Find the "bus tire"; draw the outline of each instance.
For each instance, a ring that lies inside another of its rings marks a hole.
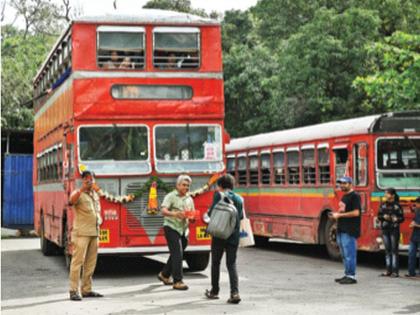
[[[42,252],[44,256],[51,256],[57,253],[59,249],[59,247],[45,237],[45,226],[44,217],[42,213],[41,212],[40,223],[40,242],[41,252]]]
[[[256,248],[257,247],[266,247],[268,245],[269,241],[269,237],[259,236],[254,236],[254,240]]]
[[[68,271],[69,269],[70,271],[71,261],[72,257],[69,252],[69,247],[68,230],[67,223],[65,220],[63,223],[63,249],[65,261],[65,265]]]
[[[210,256],[210,252],[205,252],[207,253],[188,253],[185,255],[185,259],[188,265],[189,269],[189,271],[202,271],[206,269],[208,265]]]
[[[335,260],[339,260],[341,257],[339,248],[337,242],[336,243],[337,226],[336,222],[332,220],[327,220],[324,226],[325,226],[324,233],[325,244],[327,252],[331,259]]]

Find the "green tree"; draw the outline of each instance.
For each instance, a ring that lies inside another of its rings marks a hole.
[[[288,113],[284,119],[286,127],[294,127],[338,118],[351,117],[363,114],[358,106],[363,95],[352,88],[352,81],[361,73],[365,73],[367,52],[364,44],[378,39],[378,31],[379,20],[375,12],[354,8],[347,10],[340,14],[334,10],[321,9],[317,11],[313,20],[300,28],[299,32],[291,36],[278,55],[281,75],[278,76],[278,86],[276,98],[280,102],[283,113]]]
[[[275,75],[278,71],[278,67],[276,59],[265,46],[257,46],[251,49],[241,45],[235,45],[224,58],[225,92],[226,114],[225,123],[229,132],[234,136],[240,136],[258,133],[283,127],[281,124],[281,116],[278,110],[277,104],[273,102],[273,98],[272,94],[275,89],[274,81]]]
[[[20,31],[9,25],[2,28],[2,35],[1,50],[2,56],[1,89],[1,99],[2,103],[1,116],[2,127],[15,128],[28,128],[33,126],[33,114],[31,102],[27,103],[32,99],[32,80],[54,41],[54,37],[47,38],[42,35],[25,35],[24,31]]]
[[[355,79],[354,86],[366,94],[366,98],[363,103],[364,111],[373,112],[378,112],[420,109],[420,35],[413,35],[400,32],[396,32],[392,36],[387,38],[384,42],[371,43],[367,46],[372,62],[369,66],[370,74],[365,76],[360,76]]]
[[[254,26],[252,20],[251,15],[249,11],[232,10],[224,12],[224,17],[222,23],[222,40],[223,52],[226,53],[235,45],[245,45],[249,47],[243,47],[246,49],[256,44],[257,39],[254,35],[253,28]]]
[[[192,8],[190,0],[150,0],[142,7],[144,8],[155,9],[168,10],[180,12],[188,13],[205,17],[208,17],[207,13],[202,9],[200,9]],[[214,12],[213,15],[214,17]]]

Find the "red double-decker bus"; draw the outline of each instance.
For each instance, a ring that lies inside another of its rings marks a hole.
[[[47,256],[62,248],[67,258],[71,256],[72,209],[68,204],[70,192],[81,184],[81,171],[87,169],[95,173],[96,181],[102,189],[114,195],[136,194],[137,198],[132,203],[120,204],[101,200],[103,223],[100,228],[100,255],[148,254],[168,252],[162,226],[163,218],[160,212],[149,209],[150,186],[157,187],[158,203],[162,202],[164,195],[174,188],[176,177],[182,173],[190,174],[193,180],[191,190],[195,192],[195,204],[200,214],[190,229],[186,260],[192,270],[203,270],[208,264],[210,243],[201,214],[205,212],[211,202],[211,193],[202,189],[211,178],[224,171],[224,141],[228,136],[223,129],[224,105],[220,24],[216,21],[186,14],[157,10],[141,10],[139,14],[82,17],[73,21],[54,46],[34,80],[35,98],[34,171],[33,175],[35,214],[35,228],[40,236],[42,252]]]
[[[411,231],[408,226],[414,216],[414,199],[420,195],[420,111],[406,113],[392,113],[333,122],[235,139],[227,146],[227,172],[235,176],[239,187],[237,191],[244,197],[247,211],[252,223],[257,243],[265,243],[270,238],[313,244],[325,244],[331,257],[338,258],[339,252],[336,242],[336,226],[328,217],[328,212],[337,210],[342,194],[336,184],[336,180],[345,174],[353,177],[355,190],[360,194],[362,202],[362,218],[361,235],[358,244],[360,250],[376,251],[381,249],[380,233],[377,218],[378,209],[386,188],[393,187],[397,189],[406,219],[401,228],[401,241],[403,250],[407,248]]]

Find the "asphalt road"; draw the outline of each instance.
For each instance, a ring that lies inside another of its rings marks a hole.
[[[420,278],[413,280],[401,278],[395,279],[377,277],[383,269],[383,258],[381,254],[359,253],[358,278],[359,283],[355,285],[345,286],[334,283],[334,278],[342,275],[342,264],[329,260],[322,247],[291,244],[271,243],[266,248],[255,248],[239,249],[238,264],[242,302],[238,305],[225,304],[229,294],[228,277],[224,266],[222,267],[220,300],[209,301],[204,298],[204,290],[209,287],[209,267],[205,272],[191,273],[185,272],[185,282],[190,286],[190,290],[185,292],[173,290],[169,287],[161,285],[156,279],[156,275],[161,269],[164,256],[111,260],[107,259],[102,261],[94,277],[94,289],[106,295],[101,299],[85,299],[80,302],[72,302],[68,300],[68,281],[63,256],[44,257],[40,251],[37,239],[13,239],[2,240],[1,267],[1,304],[2,314],[52,314],[107,314],[112,315],[141,314],[290,314],[420,314]],[[401,274],[405,273],[407,264],[405,256],[402,260]]]

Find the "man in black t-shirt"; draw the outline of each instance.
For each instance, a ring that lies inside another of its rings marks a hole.
[[[357,250],[357,239],[360,235],[361,215],[361,200],[359,195],[352,189],[352,177],[345,176],[336,181],[340,184],[340,188],[344,193],[340,203],[339,204],[339,212],[332,212],[330,216],[332,219],[337,220],[337,242],[339,246],[345,269],[345,273],[344,277],[334,280],[341,284],[353,284],[357,283],[356,278]]]

